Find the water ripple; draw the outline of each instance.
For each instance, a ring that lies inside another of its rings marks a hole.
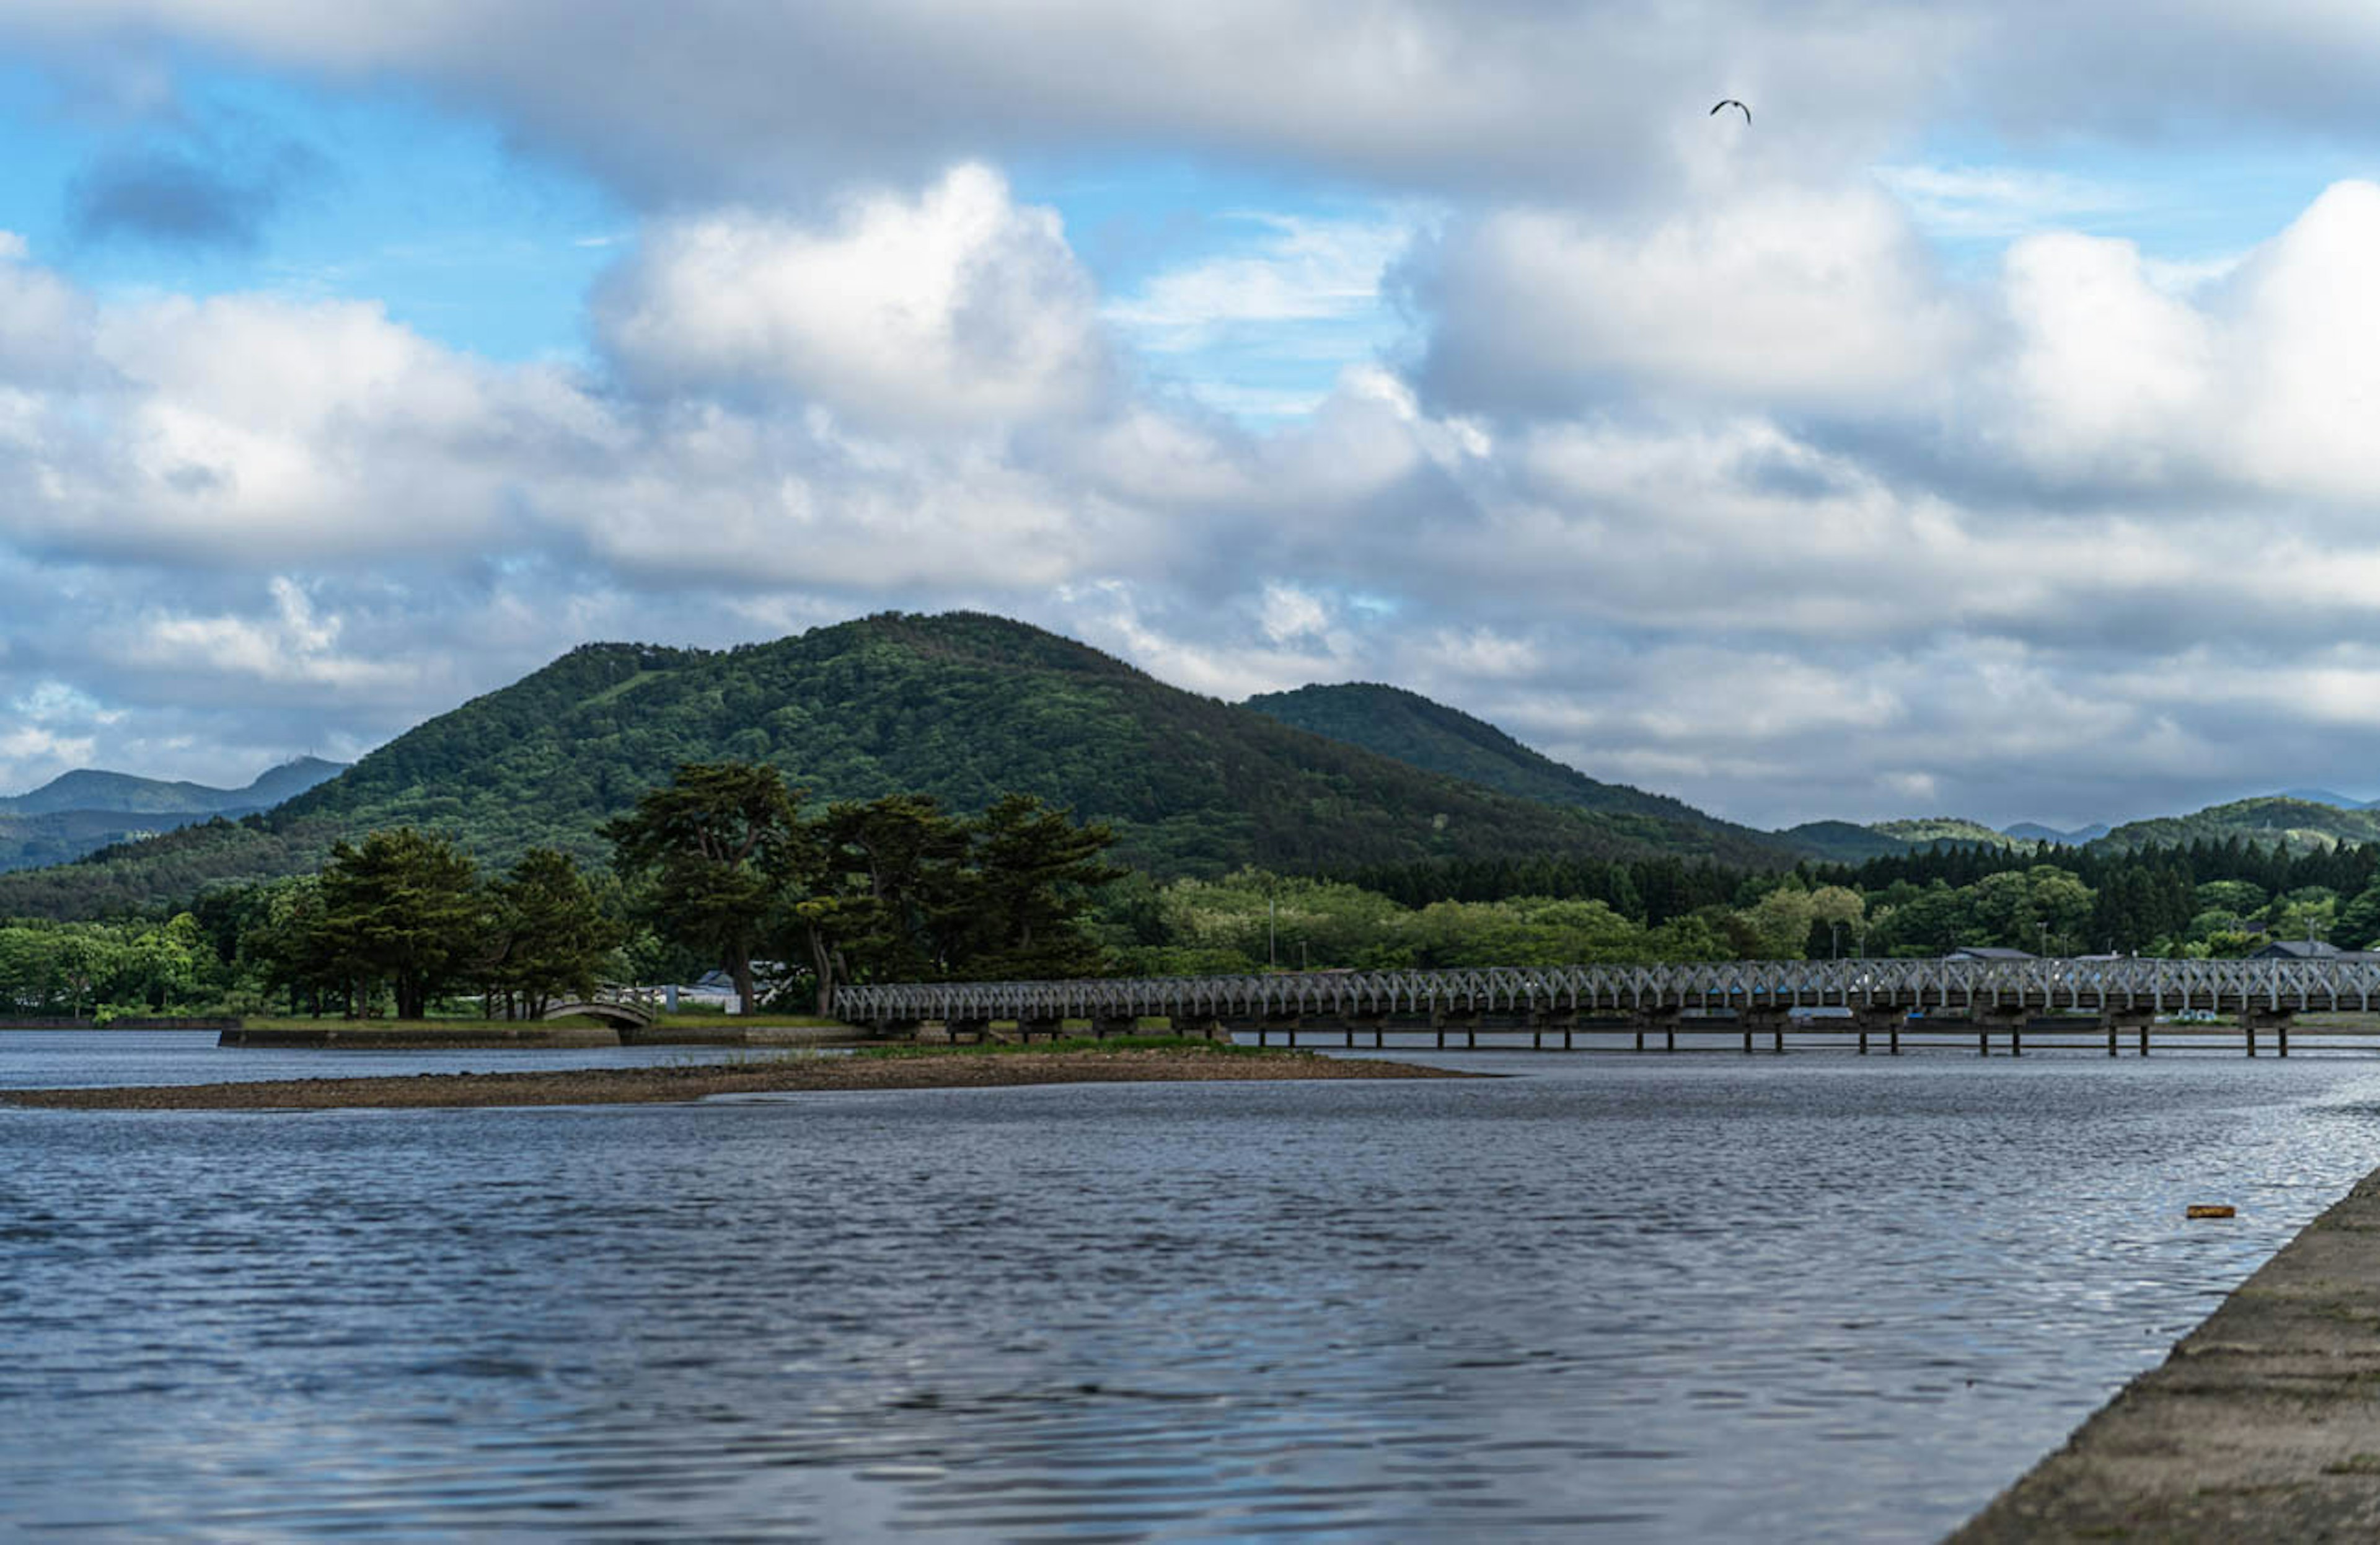
[[[1496,1083],[963,1090],[607,1110],[289,1115],[0,1112],[0,1296],[12,1333],[0,1378],[0,1483],[23,1530],[225,1541],[487,1535],[791,1540],[913,1535],[1010,1539],[1900,1539],[1939,1532],[2022,1470],[2366,1167],[2380,1079],[2351,1062],[1912,1059],[1886,1066],[1813,1058],[1546,1059]],[[2237,1226],[2184,1225],[2181,1203],[2213,1198],[2240,1206]]]

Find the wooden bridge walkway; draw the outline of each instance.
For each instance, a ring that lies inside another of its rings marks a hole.
[[[2292,1029],[2380,1046],[2380,1025],[2297,1027],[2301,1015],[2370,1015],[2380,999],[2380,962],[2105,958],[2006,960],[1867,960],[1484,968],[1443,971],[1333,971],[1219,977],[868,985],[843,988],[834,1003],[838,1017],[888,1036],[940,1024],[956,1040],[981,1036],[1006,1023],[1023,1039],[1054,1035],[1073,1022],[1099,1036],[1126,1032],[1160,1018],[1181,1032],[1253,1038],[1258,1044],[1430,1047],[1636,1050],[1740,1044],[1743,1051],[1828,1044],[1886,1051],[1947,1043],[2022,1054],[2026,1042],[2147,1052],[2155,1044],[2225,1045],[2287,1055]],[[2227,1026],[2187,1022],[2213,1015],[2234,1020]]]

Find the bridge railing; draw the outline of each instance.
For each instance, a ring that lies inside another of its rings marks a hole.
[[[2133,957],[1781,961],[1281,973],[1199,977],[851,985],[835,994],[836,1016],[851,1023],[1201,1016],[1244,1017],[1324,1014],[1358,1016],[1486,1013],[1636,1014],[1654,1010],[1718,1012],[1838,1006],[1961,1013],[2010,1008],[2165,1013],[2189,1010],[2369,1011],[2380,994],[2380,962],[2358,960],[2151,959]]]

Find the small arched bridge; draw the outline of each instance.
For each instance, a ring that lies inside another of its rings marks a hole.
[[[604,988],[589,997],[566,997],[549,1004],[540,1017],[548,1022],[578,1016],[591,1017],[620,1030],[642,1030],[651,1028],[657,1023],[661,1010],[658,994],[635,989]]]
[[[858,985],[841,988],[834,1000],[836,1016],[887,1036],[939,1023],[956,1040],[986,1035],[995,1023],[1014,1023],[1021,1039],[1055,1034],[1069,1021],[1085,1022],[1096,1036],[1125,1032],[1154,1017],[1189,1033],[1343,1039],[1384,1045],[1386,1034],[1427,1033],[1476,1046],[1480,1033],[1528,1032],[1533,1046],[1597,1031],[1659,1032],[1672,1049],[1680,1034],[1742,1036],[1747,1052],[1758,1034],[1781,1051],[1788,1036],[1885,1037],[1896,1052],[1904,1038],[1972,1037],[1987,1052],[1996,1034],[2019,1052],[2026,1031],[2105,1034],[2110,1055],[2127,1031],[2145,1052],[2152,1023],[2161,1034],[2243,1034],[2252,1055],[2258,1030],[2275,1031],[2283,1055],[2293,1019],[2306,1013],[2369,1014],[2380,1001],[2380,962],[2361,960],[2179,960],[2108,957],[2070,959],[1790,961],[1284,973],[1219,977]],[[2216,1032],[2167,1025],[2172,1016],[2234,1016],[2238,1028]]]

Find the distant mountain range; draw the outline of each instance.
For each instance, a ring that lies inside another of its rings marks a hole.
[[[493,865],[540,844],[600,860],[600,825],[685,761],[743,758],[776,763],[818,803],[917,790],[967,811],[1015,789],[1115,825],[1119,857],[1160,876],[1216,873],[1247,863],[1291,870],[1449,858],[1693,858],[1758,870],[1806,859],[1852,864],[1941,844],[1991,845],[2283,841],[2298,846],[2380,840],[2380,812],[2334,795],[2240,801],[2183,817],[2065,830],[2027,822],[2000,831],[1949,816],[1879,822],[1814,821],[1769,833],[1724,821],[1670,797],[1587,777],[1477,718],[1391,685],[1314,686],[1229,704],[1179,690],[1075,640],[993,615],[890,614],[726,651],[594,644],[407,732],[349,768],[307,757],[235,790],[82,771],[0,803],[0,870],[31,870],[0,876],[0,915],[77,916],[181,902],[212,884],[311,871],[336,840],[402,823],[443,833]]]
[[[102,848],[216,818],[233,819],[271,809],[339,774],[347,765],[307,756],[270,770],[243,788],[225,789],[187,782],[169,782],[101,770],[74,770],[24,795],[0,797],[0,872],[65,863]]]
[[[243,788],[225,789],[187,782],[167,782],[119,772],[93,770],[71,771],[24,795],[0,797],[0,814],[28,816],[76,811],[131,814],[234,815],[270,808],[308,790],[345,771],[347,765],[309,756],[272,768]]]
[[[2380,841],[2380,810],[2285,797],[2266,797],[2231,802],[2183,816],[2138,821],[2119,825],[2100,840],[2109,845],[2128,848],[2154,844],[2163,845],[2185,845],[2197,841],[2219,843],[2235,838],[2268,845],[2277,841],[2302,849]]]

